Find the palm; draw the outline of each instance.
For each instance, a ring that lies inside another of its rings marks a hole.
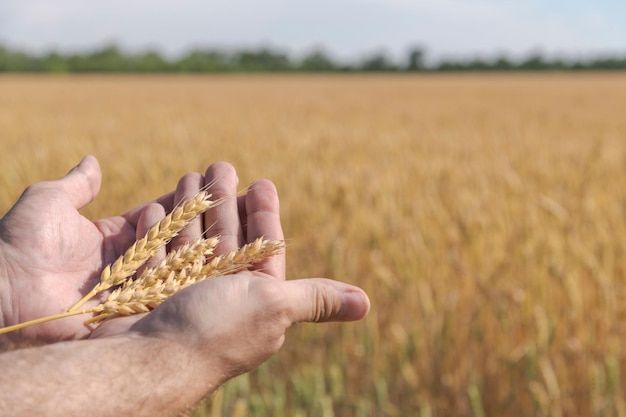
[[[18,302],[12,309],[17,314],[10,320],[16,323],[63,312],[77,301],[97,282],[102,267],[119,255],[120,249],[128,247],[135,237],[134,227],[121,217],[106,219],[94,223],[80,215],[67,195],[45,184],[37,192],[27,191],[15,207],[2,221],[2,232],[10,231],[9,239],[12,247],[9,257],[11,268],[8,276],[13,291],[12,298]],[[89,331],[82,324],[85,318],[77,316],[22,330],[30,337],[41,339],[52,337],[64,339],[84,336]]]

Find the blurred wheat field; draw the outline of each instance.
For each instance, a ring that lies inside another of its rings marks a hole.
[[[178,178],[188,171],[201,171],[216,160],[228,160],[238,168],[241,189],[258,177],[270,178],[278,187],[287,242],[289,278],[322,276],[360,284],[370,294],[372,309],[365,321],[349,324],[299,325],[289,330],[283,350],[255,372],[232,380],[192,413],[196,416],[477,416],[626,416],[626,258],[626,74],[577,74],[316,76],[312,75],[127,77],[119,76],[0,76],[0,202],[3,214],[30,182],[62,176],[87,152],[98,156],[104,175],[100,197],[83,211],[90,219],[117,214],[175,188]]]

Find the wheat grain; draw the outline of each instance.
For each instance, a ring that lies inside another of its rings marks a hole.
[[[202,238],[187,243],[176,250],[169,252],[164,259],[160,261],[158,265],[144,270],[136,280],[127,280],[123,286],[131,285],[136,282],[145,282],[162,280],[169,276],[171,272],[179,272],[199,261],[204,264],[208,256],[212,255],[216,246],[219,242],[219,237],[215,236],[210,238]]]
[[[101,274],[100,282],[76,304],[69,309],[70,312],[76,310],[88,300],[92,298],[98,293],[123,283],[126,278],[135,274],[138,269],[161,248],[165,245],[197,216],[212,207],[216,206],[220,201],[210,201],[211,195],[205,191],[201,191],[180,205],[164,218],[148,230],[145,236],[136,242],[121,256],[113,263],[105,267]]]

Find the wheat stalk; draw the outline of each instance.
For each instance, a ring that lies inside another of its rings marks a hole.
[[[205,191],[201,191],[180,205],[164,218],[148,230],[145,236],[136,242],[121,256],[113,263],[106,266],[102,272],[99,283],[78,302],[67,311],[71,312],[76,311],[80,306],[100,292],[121,284],[129,277],[135,274],[138,269],[161,248],[180,232],[195,217],[222,202],[210,200],[211,195]]]

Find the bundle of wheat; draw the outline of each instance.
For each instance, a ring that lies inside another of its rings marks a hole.
[[[279,253],[283,248],[283,242],[259,238],[254,241],[228,253],[211,258],[219,241],[219,236],[196,239],[171,252],[154,267],[146,269],[135,278],[138,269],[142,266],[173,238],[179,234],[194,218],[219,204],[222,200],[211,200],[211,194],[202,191],[183,202],[164,218],[149,229],[145,236],[137,241],[122,255],[114,262],[103,269],[99,282],[79,301],[66,312],[0,328],[0,334],[53,320],[75,315],[92,313],[97,314],[86,320],[85,324],[93,324],[115,315],[129,315],[148,312],[179,291],[197,282],[214,277],[236,273],[249,268],[262,261]],[[96,306],[84,309],[79,309],[84,303],[98,294],[117,286],[109,295],[105,301]]]

